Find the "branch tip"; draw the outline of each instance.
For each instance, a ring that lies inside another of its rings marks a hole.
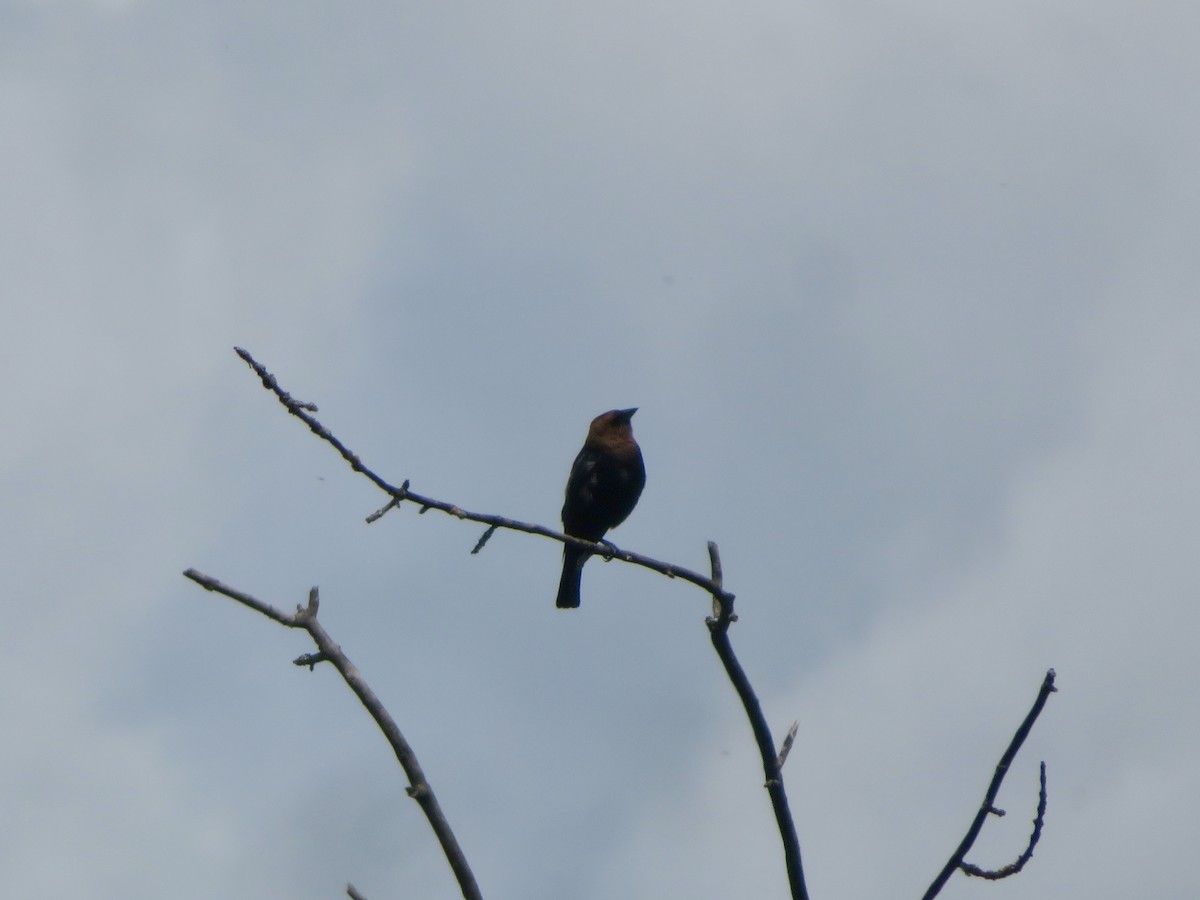
[[[365,520],[366,524],[372,524],[380,519],[388,512],[399,505],[395,499],[392,499],[384,506],[367,516]]]
[[[723,572],[718,545],[713,541],[708,541],[707,545],[712,575],[712,580],[719,589],[723,588]]]
[[[791,724],[791,725],[784,739],[777,757],[776,764],[777,769],[781,771],[792,748],[798,729],[798,719]]]

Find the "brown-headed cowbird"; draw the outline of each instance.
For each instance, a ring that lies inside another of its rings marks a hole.
[[[562,512],[563,527],[566,534],[595,542],[600,541],[608,530],[624,521],[636,505],[645,483],[645,473],[641,451],[633,436],[630,420],[637,409],[606,411],[592,421],[585,443],[574,461],[567,484]],[[565,544],[562,573],[556,603],[558,608],[577,608],[580,604],[580,579],[583,565],[591,554],[582,548]]]

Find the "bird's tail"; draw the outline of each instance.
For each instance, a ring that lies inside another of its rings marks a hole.
[[[576,608],[580,606],[580,588],[582,567],[589,554],[576,546],[564,546],[563,567],[556,602],[557,608]]]

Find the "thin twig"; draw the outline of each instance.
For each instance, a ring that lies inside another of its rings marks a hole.
[[[478,554],[482,549],[497,529],[497,525],[491,525],[481,536],[471,552],[472,555]]]
[[[355,667],[318,621],[319,595],[315,586],[310,592],[307,607],[297,607],[295,614],[287,614],[245,593],[225,585],[216,579],[189,568],[182,574],[207,590],[222,594],[288,627],[302,629],[308,633],[318,648],[318,653],[301,657],[294,663],[311,668],[319,662],[327,661],[333,665],[382,730],[410,782],[407,792],[422,808],[458,881],[465,900],[483,900],[478,884],[411,747],[386,709]]]
[[[730,624],[736,620],[733,610],[733,596],[723,593],[721,564],[716,544],[711,541],[708,545],[713,574],[713,583],[721,590],[721,594],[713,593],[713,601],[716,614],[706,620],[713,645],[742,703],[752,729],[761,757],[767,790],[771,801],[784,849],[786,867],[793,900],[807,900],[808,896],[804,878],[799,843],[783,783],[780,760],[776,753],[774,741],[757,697],[733,650],[728,634]]]
[[[923,900],[930,900],[937,895],[954,872],[959,869],[966,870],[965,856],[970,850],[979,834],[988,815],[999,813],[994,804],[997,794],[1013,760],[1028,735],[1051,693],[1056,692],[1054,669],[1049,669],[1046,675],[1034,704],[1014,735],[1007,749],[998,764],[984,799],[971,825],[959,846],[923,896]],[[1042,762],[1042,785],[1034,833],[1026,851],[1019,860],[1018,870],[1026,864],[1041,833],[1041,824],[1044,818],[1046,798],[1045,783],[1045,766]],[[976,870],[968,874],[980,874],[985,870]]]

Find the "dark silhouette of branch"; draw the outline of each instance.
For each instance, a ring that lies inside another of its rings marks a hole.
[[[798,839],[785,792],[781,771],[783,752],[777,754],[773,738],[757,697],[733,650],[728,634],[729,625],[737,619],[733,611],[733,596],[713,593],[714,615],[706,620],[714,648],[742,703],[750,723],[763,765],[765,781],[783,843],[786,867],[793,900],[807,900],[808,896],[804,879]],[[720,589],[722,583],[722,571],[717,544],[708,542],[714,584]]]
[[[271,391],[290,414],[302,420],[312,432],[335,448],[352,469],[367,478],[391,498],[386,505],[367,517],[368,524],[376,521],[389,511],[405,502],[416,504],[422,513],[435,509],[458,518],[476,522],[489,526],[472,552],[478,552],[494,530],[499,528],[538,535],[584,548],[606,559],[616,559],[653,570],[672,578],[678,578],[694,584],[713,596],[732,601],[733,595],[727,593],[712,580],[692,570],[619,549],[608,542],[595,543],[570,536],[540,525],[523,522],[498,515],[470,512],[455,504],[411,492],[408,479],[399,487],[392,485],[369,468],[310,413],[318,409],[314,404],[298,401],[280,387],[277,380],[243,348],[234,349],[260,378],[265,388]]]
[[[362,474],[391,497],[389,502],[367,518],[368,524],[376,521],[392,509],[407,501],[418,505],[422,514],[432,509],[489,526],[471,552],[478,553],[497,528],[501,528],[549,537],[554,540],[587,548],[605,559],[617,559],[690,582],[712,596],[714,617],[707,620],[714,647],[744,706],[762,756],[767,787],[784,846],[785,860],[794,900],[807,900],[798,841],[780,774],[786,748],[777,755],[772,737],[755,694],[733,651],[728,635],[729,625],[737,619],[733,612],[734,595],[724,589],[719,553],[715,542],[708,545],[712,577],[708,578],[688,569],[617,548],[607,541],[595,543],[573,537],[542,526],[495,515],[469,512],[457,505],[412,492],[407,479],[397,488],[378,475],[312,415],[318,408],[313,404],[296,400],[280,386],[276,378],[244,349],[234,349],[258,376],[265,388],[273,393],[290,414],[302,420],[312,432],[335,448],[353,470]]]
[[[1030,841],[1024,853],[1011,865],[995,872],[989,872],[965,862],[965,857],[972,847],[988,815],[1004,815],[994,804],[997,794],[1013,760],[1033,726],[1051,693],[1056,692],[1054,669],[1049,669],[1046,675],[1033,706],[1016,732],[998,765],[981,806],[960,845],[923,896],[923,900],[930,900],[937,895],[954,872],[960,869],[968,874],[991,879],[1006,877],[1019,871],[1031,857],[1035,846],[1040,837],[1046,805],[1045,762],[1041,763],[1041,783],[1038,811]]]
[[[293,664],[311,668],[321,661],[331,663],[367,710],[383,732],[410,782],[407,792],[420,806],[427,818],[457,879],[465,900],[483,900],[477,882],[412,749],[387,711],[356,668],[317,620],[319,601],[317,588],[311,588],[307,607],[297,606],[295,614],[288,614],[243,592],[239,591],[193,569],[188,569],[182,574],[207,590],[222,594],[285,626],[305,630],[317,645],[318,653],[300,656]],[[348,892],[354,897],[357,892],[349,885]]]
[[[498,528],[538,535],[588,550],[606,559],[616,559],[690,582],[712,596],[714,614],[706,620],[713,645],[746,711],[763,764],[765,782],[782,840],[793,900],[807,900],[799,844],[780,773],[795,736],[794,724],[778,753],[755,692],[731,647],[728,628],[737,618],[733,611],[735,596],[724,589],[719,553],[715,543],[708,543],[712,578],[682,567],[619,549],[608,542],[592,543],[542,526],[497,515],[470,512],[457,505],[413,492],[407,479],[398,488],[376,474],[315,418],[316,405],[293,399],[261,364],[242,348],[234,348],[290,414],[302,420],[312,432],[335,448],[354,471],[363,475],[389,496],[389,502],[366,518],[369,525],[407,501],[418,506],[420,515],[432,509],[488,526],[471,551],[478,554]],[[988,814],[1003,814],[992,805],[1005,773],[1054,687],[1054,672],[1050,669],[1038,698],[1001,761],[980,811],[954,855],[926,893],[923,900],[935,897],[956,869],[985,878],[999,878],[1020,870],[1031,856],[1040,835],[1045,808],[1044,766],[1038,817],[1027,851],[1013,864],[997,872],[987,872],[964,862]],[[291,627],[308,627],[256,601],[234,592],[230,596]],[[330,658],[318,644],[321,653],[295,661],[310,666]],[[409,793],[417,798],[418,783],[415,779]],[[227,589],[208,587],[226,593]]]

